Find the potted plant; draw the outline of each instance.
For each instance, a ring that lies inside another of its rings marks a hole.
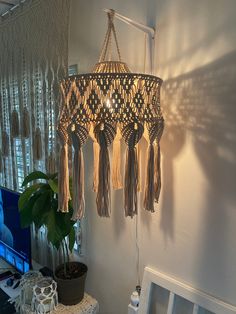
[[[25,189],[23,193],[20,196],[18,205],[19,209],[22,228],[27,227],[34,223],[37,229],[44,225],[47,229],[47,240],[57,249],[62,247],[64,263],[56,268],[54,275],[56,282],[57,280],[59,301],[66,305],[70,305],[78,303],[81,301],[84,295],[84,288],[87,271],[87,266],[81,262],[69,261],[69,251],[72,252],[75,241],[75,230],[74,226],[75,222],[71,220],[73,211],[71,201],[69,201],[69,212],[67,213],[58,212],[58,177],[57,173],[53,174],[46,174],[40,171],[34,171],[25,178],[22,185]]]

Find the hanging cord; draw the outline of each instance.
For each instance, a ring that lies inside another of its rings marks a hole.
[[[144,47],[144,62],[143,69],[143,73],[146,73],[146,49],[147,51],[146,46],[147,39],[147,35],[145,32],[144,37],[144,42],[145,40]]]
[[[35,90],[36,98],[36,127],[34,141],[34,157],[37,161],[42,159],[42,138],[40,125],[41,121],[40,105],[41,97],[40,92],[41,94],[40,85],[41,77],[40,68],[38,64],[35,72],[36,82],[35,81],[36,86]]]
[[[112,40],[112,33],[114,38],[117,52],[119,61],[121,62],[121,56],[117,38],[116,32],[113,21],[114,19],[115,12],[114,10],[110,10],[107,14],[108,18],[108,28],[105,37],[101,52],[99,59],[99,63],[100,62],[108,61],[106,59],[107,57],[110,62],[111,56],[111,52],[112,44],[111,46]]]
[[[135,220],[135,236],[136,252],[136,274],[137,286],[140,286],[140,281],[141,283],[140,278],[139,270],[140,264],[140,250],[139,245],[138,228],[138,215],[136,215]]]
[[[139,237],[139,232],[138,215],[136,215],[135,220],[135,239],[136,257],[136,292],[137,290],[140,295],[140,290],[141,284],[139,268],[140,268],[140,256]],[[138,191],[141,191],[141,182],[140,173],[141,169],[140,164],[140,146],[139,148],[140,143],[139,143],[135,146],[137,147],[138,155],[138,173],[139,171],[138,178]],[[147,35],[145,33],[145,37],[144,56],[144,60],[143,71],[145,74],[146,68],[146,39]],[[138,198],[138,202],[140,203],[139,196]]]
[[[22,91],[22,95],[23,105],[22,103],[23,108],[21,114],[22,115],[21,132],[22,138],[26,139],[30,137],[30,120],[29,107],[28,100],[29,96],[28,77],[28,73],[26,63],[26,58],[25,53],[23,50],[22,59],[22,70],[23,74]]]

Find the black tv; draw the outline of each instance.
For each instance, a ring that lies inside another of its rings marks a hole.
[[[18,208],[18,202],[20,194],[18,193],[2,187],[0,187],[0,257],[16,268],[19,272],[24,273],[28,271],[31,267],[31,241],[30,228],[21,228],[20,221],[20,216]]]

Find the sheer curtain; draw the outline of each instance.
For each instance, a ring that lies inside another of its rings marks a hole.
[[[55,172],[57,168],[57,155],[56,126],[57,118],[60,105],[60,97],[58,81],[67,74],[68,46],[68,31],[70,0],[27,0],[10,14],[0,20],[0,144],[0,184],[14,190],[21,191],[21,185],[24,177],[34,169],[51,172]],[[33,241],[33,258],[35,254],[34,248],[37,247],[37,258],[40,263],[40,255],[45,257],[46,249],[49,257],[51,251],[46,242],[46,231],[33,232],[37,241]],[[45,265],[51,262],[42,261]]]

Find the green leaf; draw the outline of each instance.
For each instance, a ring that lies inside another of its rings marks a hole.
[[[64,238],[64,236],[62,235],[60,226],[58,226],[56,220],[56,216],[57,212],[53,211],[53,210],[49,212],[47,219],[46,226],[48,231],[47,236],[48,240],[58,249],[60,245],[60,244]]]
[[[72,228],[71,229],[71,230],[68,236],[69,240],[69,249],[72,253],[74,247],[75,241],[75,231],[74,227]]]
[[[45,224],[48,230],[48,240],[57,248],[58,248],[65,237],[68,236],[71,231],[72,228],[73,230],[74,221],[71,220],[72,212],[66,213],[57,212],[57,201],[56,203],[56,207],[49,212]]]
[[[55,173],[51,174],[48,174],[48,177],[53,180],[56,178],[57,178],[58,174],[59,173]]]
[[[43,185],[45,184],[41,183],[37,183],[39,184],[35,184],[26,189],[20,196],[18,203],[19,210],[21,211],[24,207],[25,204],[29,199],[32,195],[33,194]]]
[[[24,206],[20,211],[20,217],[21,227],[24,228],[29,227],[32,223],[33,222],[32,209],[35,202],[38,197],[37,195],[33,195],[24,205]]]
[[[25,178],[22,184],[22,186],[26,186],[29,182],[39,179],[43,179],[48,180],[49,178],[46,174],[40,171],[35,171],[31,173],[27,176]]]
[[[58,186],[57,182],[54,181],[56,180],[49,179],[48,182],[50,186],[54,193],[58,193]]]
[[[48,214],[51,208],[51,194],[50,190],[46,190],[37,198],[33,206],[32,211],[33,220],[36,226],[36,227],[40,228],[46,222]]]

